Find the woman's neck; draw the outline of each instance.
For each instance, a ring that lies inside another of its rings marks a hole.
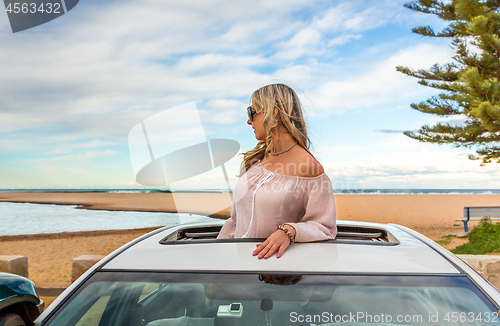
[[[288,148],[293,145],[296,141],[291,135],[290,133],[280,133],[279,135],[275,135],[273,138],[273,148],[274,146],[273,152],[279,152],[284,150]]]

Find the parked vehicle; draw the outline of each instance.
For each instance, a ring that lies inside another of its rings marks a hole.
[[[112,253],[88,271],[68,288],[36,321],[36,325],[51,326],[93,325],[104,326],[215,325],[360,325],[495,325],[499,324],[500,292],[487,281],[454,255],[419,233],[399,225],[338,221],[338,237],[334,240],[315,243],[297,243],[290,246],[281,258],[257,259],[251,252],[262,239],[215,239],[224,221],[215,221],[161,228],[137,239]]]
[[[39,316],[42,311],[44,306],[44,301],[40,300],[36,293],[34,284],[27,278],[12,274],[0,272],[0,326],[17,326],[34,325],[33,321]]]

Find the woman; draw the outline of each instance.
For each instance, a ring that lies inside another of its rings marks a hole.
[[[272,84],[256,90],[252,96],[252,103],[248,110],[249,119],[247,123],[253,127],[258,143],[255,148],[245,153],[240,172],[240,177],[234,189],[231,216],[225,223],[218,238],[267,238],[264,242],[257,245],[257,249],[252,253],[260,259],[270,257],[277,251],[277,258],[281,257],[286,248],[293,242],[307,242],[334,238],[336,234],[336,217],[334,197],[331,182],[320,164],[309,151],[310,142],[307,136],[306,128],[299,99],[294,90],[284,84]]]

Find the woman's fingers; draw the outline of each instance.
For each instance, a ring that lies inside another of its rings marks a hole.
[[[281,245],[277,254],[277,258],[280,258],[281,257],[288,246],[290,244],[285,244]]]
[[[275,245],[269,245],[269,248],[266,254],[264,255],[261,254],[260,256],[259,254],[259,258],[265,258],[263,259],[267,259],[273,255],[276,251],[278,247]],[[261,256],[261,255],[263,256],[261,257]]]
[[[260,245],[259,244],[252,254],[254,256],[255,256],[265,247],[263,247]]]
[[[254,256],[258,254],[258,253],[264,249],[268,242],[268,240],[267,240],[263,243],[261,243],[256,245],[257,247],[254,251],[252,255]]]
[[[275,246],[270,243],[269,243],[259,255],[258,258],[260,259],[264,258],[266,259],[268,258],[276,251]]]
[[[265,255],[269,249],[267,244],[263,244],[255,250],[253,254],[255,257],[255,255],[259,255],[259,257],[257,258],[261,259],[263,255]]]
[[[254,256],[258,255],[258,259],[267,259],[277,252],[277,258],[280,258],[290,243],[290,241],[288,237],[285,233],[280,230],[278,230],[266,239],[263,243],[257,244],[257,248],[254,250],[253,255]]]

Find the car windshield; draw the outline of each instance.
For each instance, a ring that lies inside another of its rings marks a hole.
[[[262,326],[281,325],[486,325],[499,324],[498,309],[464,276],[343,275],[218,273],[214,274],[192,273],[146,273],[124,272],[98,272],[90,279],[54,314],[46,325],[57,326],[86,325],[104,326],[215,325],[258,325]]]

